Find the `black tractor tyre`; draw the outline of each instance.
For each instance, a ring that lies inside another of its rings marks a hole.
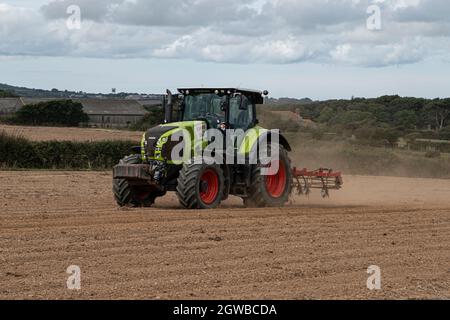
[[[224,176],[223,171],[219,165],[197,164],[184,164],[180,172],[177,183],[176,193],[180,203],[184,207],[190,209],[213,209],[218,207],[222,200],[224,192]]]
[[[288,202],[292,187],[293,174],[291,168],[291,162],[287,152],[283,146],[279,145],[280,165],[280,169],[277,175],[278,179],[272,184],[268,183],[267,180],[269,176],[265,176],[261,174],[262,165],[260,164],[251,166],[251,182],[248,191],[248,197],[243,198],[244,204],[247,207],[283,207]],[[281,174],[283,178],[279,178]]]
[[[151,207],[154,203],[156,198],[164,195],[164,192],[156,191],[150,187],[144,186],[133,186],[129,184],[127,180],[123,179],[113,179],[113,189],[114,197],[118,205],[122,207],[128,206],[135,207]],[[142,163],[140,155],[130,155],[120,160],[120,164],[138,164]]]

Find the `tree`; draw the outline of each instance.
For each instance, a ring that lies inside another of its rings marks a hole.
[[[162,123],[164,122],[164,109],[161,107],[155,107],[153,108],[147,108],[148,113],[142,118],[139,122],[132,126],[132,130],[144,131],[152,127]]]
[[[446,121],[450,116],[450,98],[446,98],[448,99],[436,99],[432,101],[426,105],[426,110],[433,113],[433,114],[435,121],[435,127],[438,132],[442,130],[445,126]]]
[[[318,118],[318,121],[322,123],[326,123],[330,121],[336,115],[336,111],[332,108],[328,106],[326,106],[326,107],[322,109]]]
[[[84,113],[82,104],[71,100],[63,100],[59,101],[54,101],[39,103],[35,105],[27,105],[22,107],[11,121],[15,123],[35,125],[54,125],[77,126],[81,123],[85,123],[88,122],[88,114]]]
[[[394,123],[398,126],[403,128],[404,129],[410,129],[415,127],[417,122],[417,118],[416,113],[412,110],[403,110],[396,112],[394,115]]]
[[[341,112],[336,119],[337,124],[341,124],[345,126],[346,128],[354,130],[362,126],[367,125],[372,125],[375,121],[376,120],[372,113],[354,110],[351,111]]]

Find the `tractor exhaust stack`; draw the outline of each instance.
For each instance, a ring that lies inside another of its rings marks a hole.
[[[173,96],[170,90],[168,89],[167,88],[167,92],[168,98],[167,103],[165,106],[165,123],[170,123],[172,122],[173,104]]]

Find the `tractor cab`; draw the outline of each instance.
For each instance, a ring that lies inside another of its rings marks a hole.
[[[267,90],[264,92],[253,90],[248,90],[232,88],[184,88],[178,89],[177,102],[177,110],[173,110],[175,103],[171,93],[168,90],[169,102],[166,107],[166,123],[192,121],[204,121],[209,129],[219,129],[223,130],[230,129],[241,129],[246,130],[255,126],[258,122],[256,115],[256,105],[264,103],[263,94],[268,94]]]

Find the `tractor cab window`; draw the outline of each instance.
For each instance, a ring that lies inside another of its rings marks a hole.
[[[210,128],[217,128],[218,124],[225,122],[225,112],[222,108],[222,104],[226,101],[226,98],[215,94],[200,94],[198,95],[190,95],[186,96],[184,102],[183,121],[203,120],[207,122]]]
[[[253,121],[253,105],[249,99],[245,96],[237,96],[230,99],[230,104],[229,119],[230,127],[234,129],[240,129],[247,130],[251,125]],[[240,102],[243,98],[242,103]]]

